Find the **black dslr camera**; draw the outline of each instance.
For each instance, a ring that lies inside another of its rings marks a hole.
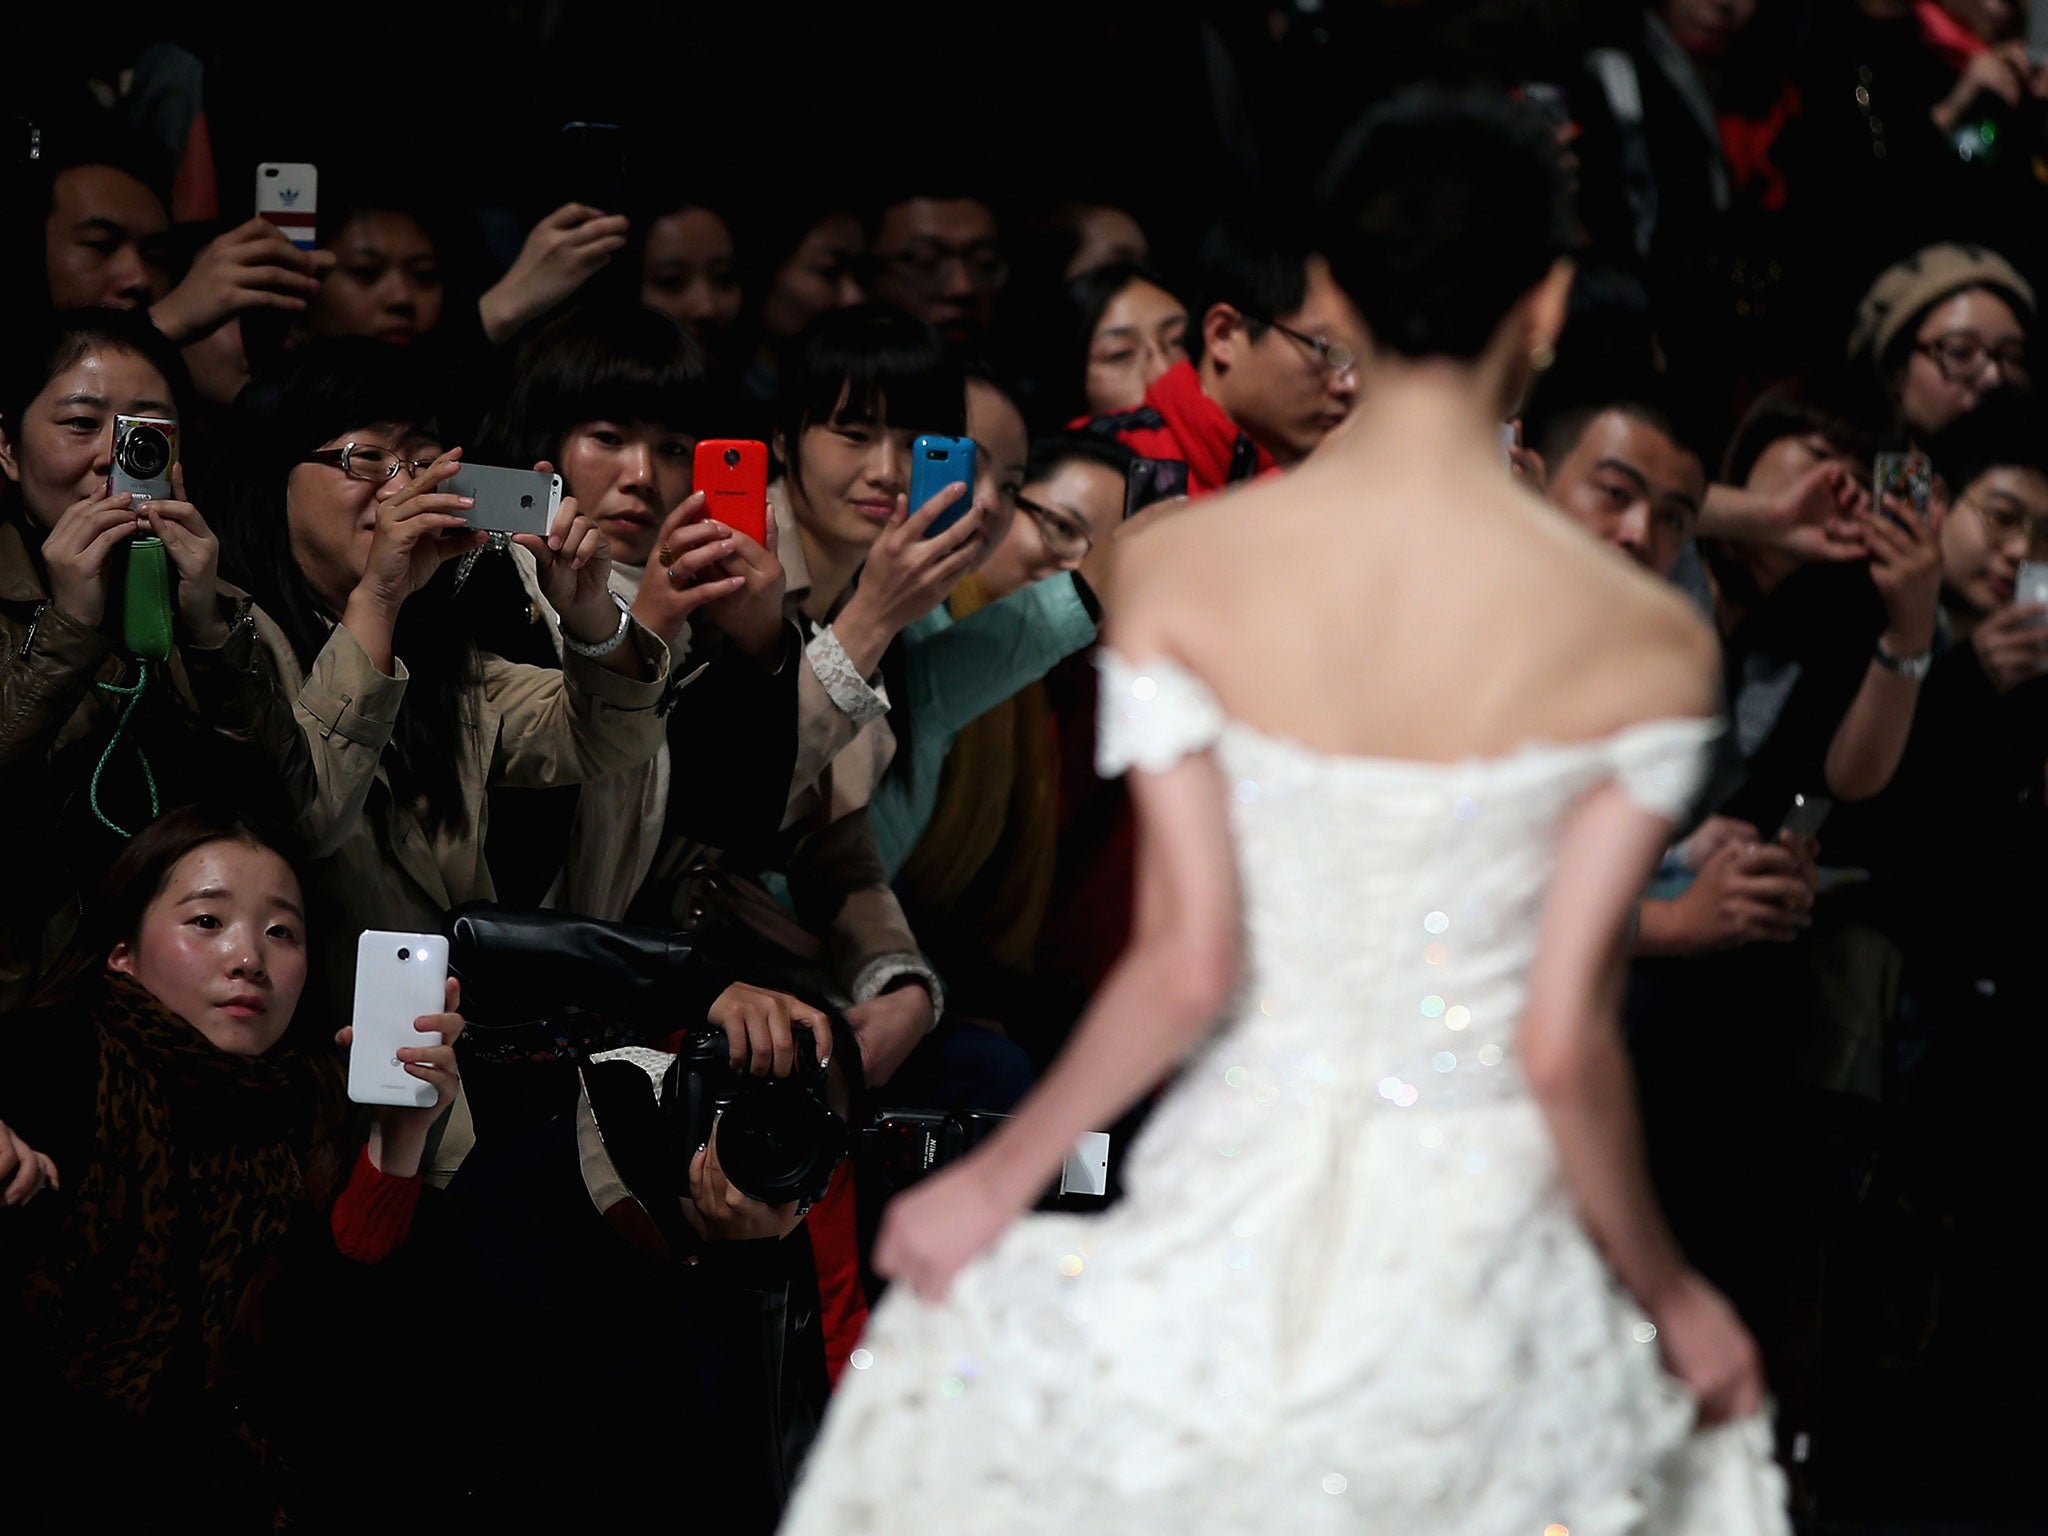
[[[688,1034],[663,1080],[660,1101],[680,1167],[708,1142],[716,1120],[719,1162],[727,1179],[744,1193],[767,1204],[816,1201],[850,1148],[847,1114],[851,1095],[836,1091],[831,1067],[819,1064],[810,1032],[795,1030],[797,1065],[787,1078],[756,1077],[731,1066],[727,1038],[722,1031],[708,1026]],[[845,1048],[857,1054],[857,1047],[849,1039]]]
[[[587,1093],[607,1141],[667,1155],[632,1159],[653,1179],[678,1180],[717,1122],[720,1165],[735,1188],[768,1204],[817,1199],[850,1148],[848,1125],[862,1089],[859,1049],[842,1017],[831,1013],[835,1042],[829,1064],[819,1063],[809,1031],[796,1031],[797,1068],[786,1078],[755,1077],[731,1067],[726,1034],[705,1022],[710,1006],[735,977],[687,935],[477,902],[457,910],[451,922],[451,967],[462,983],[466,1028],[457,1045],[480,1144],[573,1112],[579,1095]],[[638,1062],[592,1059],[626,1047],[664,1051],[680,1031],[681,1039],[658,1087]]]

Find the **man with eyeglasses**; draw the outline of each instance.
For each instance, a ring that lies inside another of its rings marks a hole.
[[[1363,324],[1350,301],[1331,279],[1325,262],[1304,244],[1271,234],[1272,224],[1254,230],[1223,223],[1204,240],[1186,344],[1188,357],[1153,382],[1140,408],[1090,422],[1089,431],[1120,440],[1142,459],[1150,497],[1204,494],[1302,461],[1348,413],[1358,393],[1357,361],[1366,343]]]
[[[992,320],[995,301],[1008,276],[995,213],[981,198],[960,191],[928,189],[884,203],[868,222],[871,296],[912,313],[955,345],[973,343],[985,334]]]

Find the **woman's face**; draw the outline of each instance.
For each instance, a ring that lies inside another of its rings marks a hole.
[[[885,402],[872,423],[847,419],[844,395],[830,422],[805,427],[799,443],[797,469],[791,487],[791,506],[801,526],[816,540],[842,548],[865,549],[871,546],[895,511],[897,497],[907,494],[914,431],[887,424]]]
[[[133,978],[168,1011],[186,1021],[218,1049],[233,1055],[259,1057],[275,1046],[292,1019],[307,976],[304,915],[299,884],[288,863],[272,849],[224,839],[196,848],[174,864],[161,890],[144,911],[134,939],[115,944],[108,957],[108,969]]]
[[[97,349],[55,374],[28,406],[21,423],[0,422],[0,470],[19,487],[26,508],[36,524],[48,530],[72,504],[104,494],[112,466],[113,424],[117,413],[174,418],[170,386],[155,366],[138,354],[118,349]]]
[[[820,314],[861,302],[865,296],[854,274],[865,249],[859,219],[851,213],[833,213],[817,222],[775,274],[762,301],[761,322],[768,336],[781,341],[795,336]]]
[[[2033,468],[1999,465],[1979,475],[1953,502],[1941,532],[1944,585],[1950,595],[1981,616],[2012,602],[2019,565],[2028,559],[2033,531],[2048,533],[2048,477]]]
[[[982,525],[977,537],[981,547],[973,564],[978,565],[1005,542],[1016,514],[1028,453],[1028,431],[1021,413],[1003,392],[981,379],[970,379],[966,387],[966,422],[968,435],[976,444],[976,479],[973,504],[982,510]]]
[[[315,337],[366,336],[394,344],[407,344],[433,330],[441,317],[445,295],[437,253],[428,235],[411,215],[392,210],[371,210],[356,214],[340,231],[333,248],[337,261],[306,310],[305,327]]]
[[[692,330],[699,340],[715,350],[717,340],[730,330],[738,316],[742,300],[732,233],[721,216],[705,208],[686,208],[654,220],[647,231],[643,260],[641,303],[665,313]]]
[[[1146,392],[1154,381],[1185,357],[1184,336],[1189,316],[1178,300],[1148,281],[1135,280],[1119,291],[1105,308],[1090,339],[1084,388],[1090,414],[1106,415],[1135,409],[1143,403]]]
[[[378,504],[409,485],[411,472],[403,466],[395,478],[380,482],[360,480],[329,464],[302,463],[293,467],[286,480],[286,514],[291,553],[300,570],[333,615],[340,615],[365,570],[376,527]],[[342,433],[319,446],[335,450],[350,445],[384,448],[398,454],[403,464],[433,459],[441,449],[431,437],[406,423],[381,423]]]
[[[1020,495],[1020,511],[1003,542],[981,571],[982,584],[994,598],[1061,572],[1077,569],[1091,548],[1099,548],[1112,538],[1123,517],[1126,494],[1125,477],[1108,466],[1084,459],[1062,460],[1049,475],[1026,483]]]
[[[2002,386],[2026,387],[2031,378],[2026,363],[2026,329],[2011,307],[1997,295],[1979,287],[1950,296],[1925,314],[1914,334],[1914,348],[1896,382],[1901,416],[1915,438],[1936,434],[1976,408],[1987,394]]]
[[[655,549],[663,521],[693,490],[692,459],[696,439],[678,430],[647,421],[592,421],[575,424],[565,435],[559,456],[566,494],[575,497],[584,515],[594,519],[609,539],[613,560],[629,565],[646,566]]]

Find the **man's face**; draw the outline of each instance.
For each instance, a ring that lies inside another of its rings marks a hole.
[[[1352,409],[1360,391],[1355,359],[1363,355],[1366,339],[1364,323],[1319,256],[1310,259],[1303,302],[1291,315],[1242,317],[1224,338],[1208,338],[1204,358],[1204,387],[1233,420],[1284,467],[1303,460]],[[1342,370],[1328,366],[1328,348],[1351,360]],[[1245,320],[1276,322],[1247,327]]]
[[[1666,578],[1672,573],[1697,519],[1705,489],[1705,473],[1698,457],[1650,424],[1620,410],[1609,410],[1594,418],[1570,452],[1550,468],[1549,498],[1557,507],[1601,539],[1622,550],[1647,569]]]
[[[971,339],[990,325],[995,300],[1007,276],[994,215],[990,207],[973,198],[940,199],[916,197],[892,205],[883,215],[871,255],[874,270],[873,297],[909,311],[955,341]]]
[[[167,212],[153,192],[134,176],[111,166],[87,165],[62,170],[54,180],[51,210],[46,221],[46,269],[53,304],[60,308],[96,307],[143,308],[166,295],[173,284],[169,265]]]

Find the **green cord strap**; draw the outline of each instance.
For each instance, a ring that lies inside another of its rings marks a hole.
[[[90,784],[89,798],[92,810],[99,821],[116,835],[125,839],[134,835],[114,822],[100,806],[101,779],[149,683],[150,673],[148,659],[137,659],[138,677],[132,688],[105,682],[96,685],[105,693],[128,700],[118,720],[115,731],[95,768]],[[154,821],[160,810],[157,787],[147,758],[138,745],[135,752],[149,796],[150,816]]]

